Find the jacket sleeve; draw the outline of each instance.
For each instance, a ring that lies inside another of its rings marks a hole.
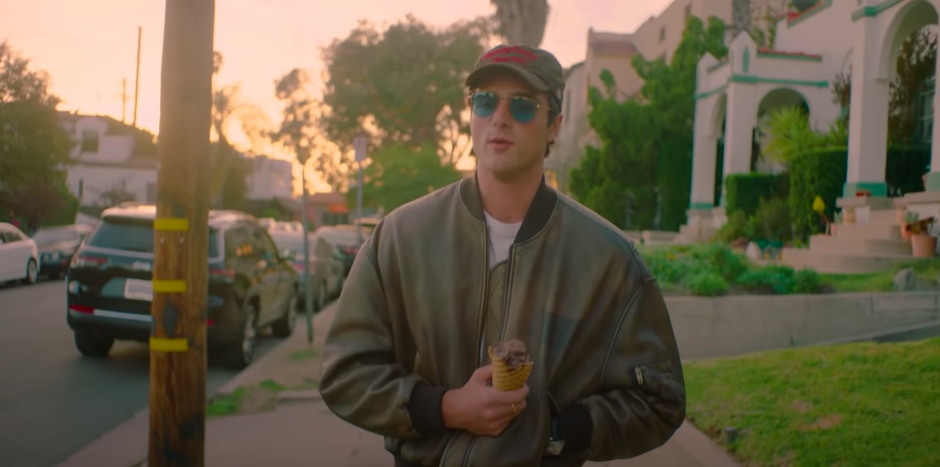
[[[601,390],[596,394],[588,396],[559,414],[559,421],[566,440],[565,451],[584,451],[588,460],[597,461],[632,458],[657,448],[666,443],[684,421],[686,408],[685,388],[679,353],[667,309],[659,287],[640,259],[636,256],[632,277],[627,280],[635,284],[625,307],[619,314],[615,330],[608,343],[608,356],[601,370]]]
[[[447,388],[431,387],[415,374],[409,372],[400,362],[408,361],[410,350],[401,342],[410,342],[410,338],[401,338],[407,331],[403,321],[391,319],[383,288],[381,275],[371,248],[372,242],[368,240],[360,250],[347,278],[323,349],[323,364],[319,391],[325,403],[333,413],[342,419],[365,430],[387,437],[406,439],[432,435],[445,431],[441,411],[441,400]]]

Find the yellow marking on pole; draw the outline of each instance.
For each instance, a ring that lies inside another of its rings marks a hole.
[[[154,229],[158,231],[189,231],[189,223],[187,219],[179,218],[159,218],[154,220]]]
[[[184,293],[187,289],[186,281],[180,280],[153,280],[152,283],[154,293]]]
[[[184,352],[188,351],[188,340],[183,338],[176,338],[172,339],[151,337],[149,342],[151,350],[161,352]]]

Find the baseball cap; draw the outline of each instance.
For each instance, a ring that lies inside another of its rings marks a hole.
[[[550,103],[556,111],[560,111],[565,84],[563,68],[554,55],[542,49],[534,48],[522,45],[499,45],[485,53],[478,59],[473,70],[465,80],[465,85],[471,88],[476,88],[486,79],[499,72],[510,72],[536,89],[547,93],[550,98]]]

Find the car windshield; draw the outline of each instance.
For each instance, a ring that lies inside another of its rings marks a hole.
[[[37,232],[33,238],[38,246],[45,246],[65,242],[73,241],[78,239],[77,233],[71,229],[42,229]]]
[[[360,244],[360,240],[354,228],[350,229],[331,228],[323,230],[317,233],[328,242],[334,245],[353,246],[357,246]],[[362,229],[362,239],[365,240],[369,235],[368,229]]]
[[[154,240],[153,219],[119,217],[105,217],[87,242],[88,246],[100,248],[147,253],[153,253]],[[208,257],[218,257],[218,232],[214,229],[210,229]]]

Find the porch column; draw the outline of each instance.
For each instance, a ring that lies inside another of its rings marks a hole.
[[[861,48],[853,53],[851,106],[850,111],[847,177],[842,196],[853,199],[857,190],[868,190],[874,197],[884,197],[888,194],[885,179],[885,169],[886,165],[889,98],[889,86],[886,70],[879,70],[878,52],[880,43],[884,39],[876,28],[876,17],[865,17],[858,20],[854,28],[855,42]]]
[[[727,121],[725,133],[724,177],[734,174],[750,172],[753,131],[757,124],[757,114],[760,96],[757,95],[757,89],[754,84],[744,83],[734,83],[728,88],[727,97]],[[720,204],[724,205],[724,195]]]
[[[933,108],[931,109],[934,114],[931,142],[932,141],[931,149],[932,153],[931,155],[930,172],[927,173],[925,191],[940,191],[940,141],[937,140],[940,135],[940,120],[936,115],[936,109],[940,107],[940,93],[936,93],[936,84],[934,84],[935,87],[933,99]],[[940,60],[937,60],[937,70],[940,71]]]
[[[690,202],[690,210],[711,210],[714,206],[714,200],[716,157],[716,147],[717,143],[715,125],[710,119],[714,113],[714,107],[720,98],[720,95],[696,100],[695,107],[694,137]]]

